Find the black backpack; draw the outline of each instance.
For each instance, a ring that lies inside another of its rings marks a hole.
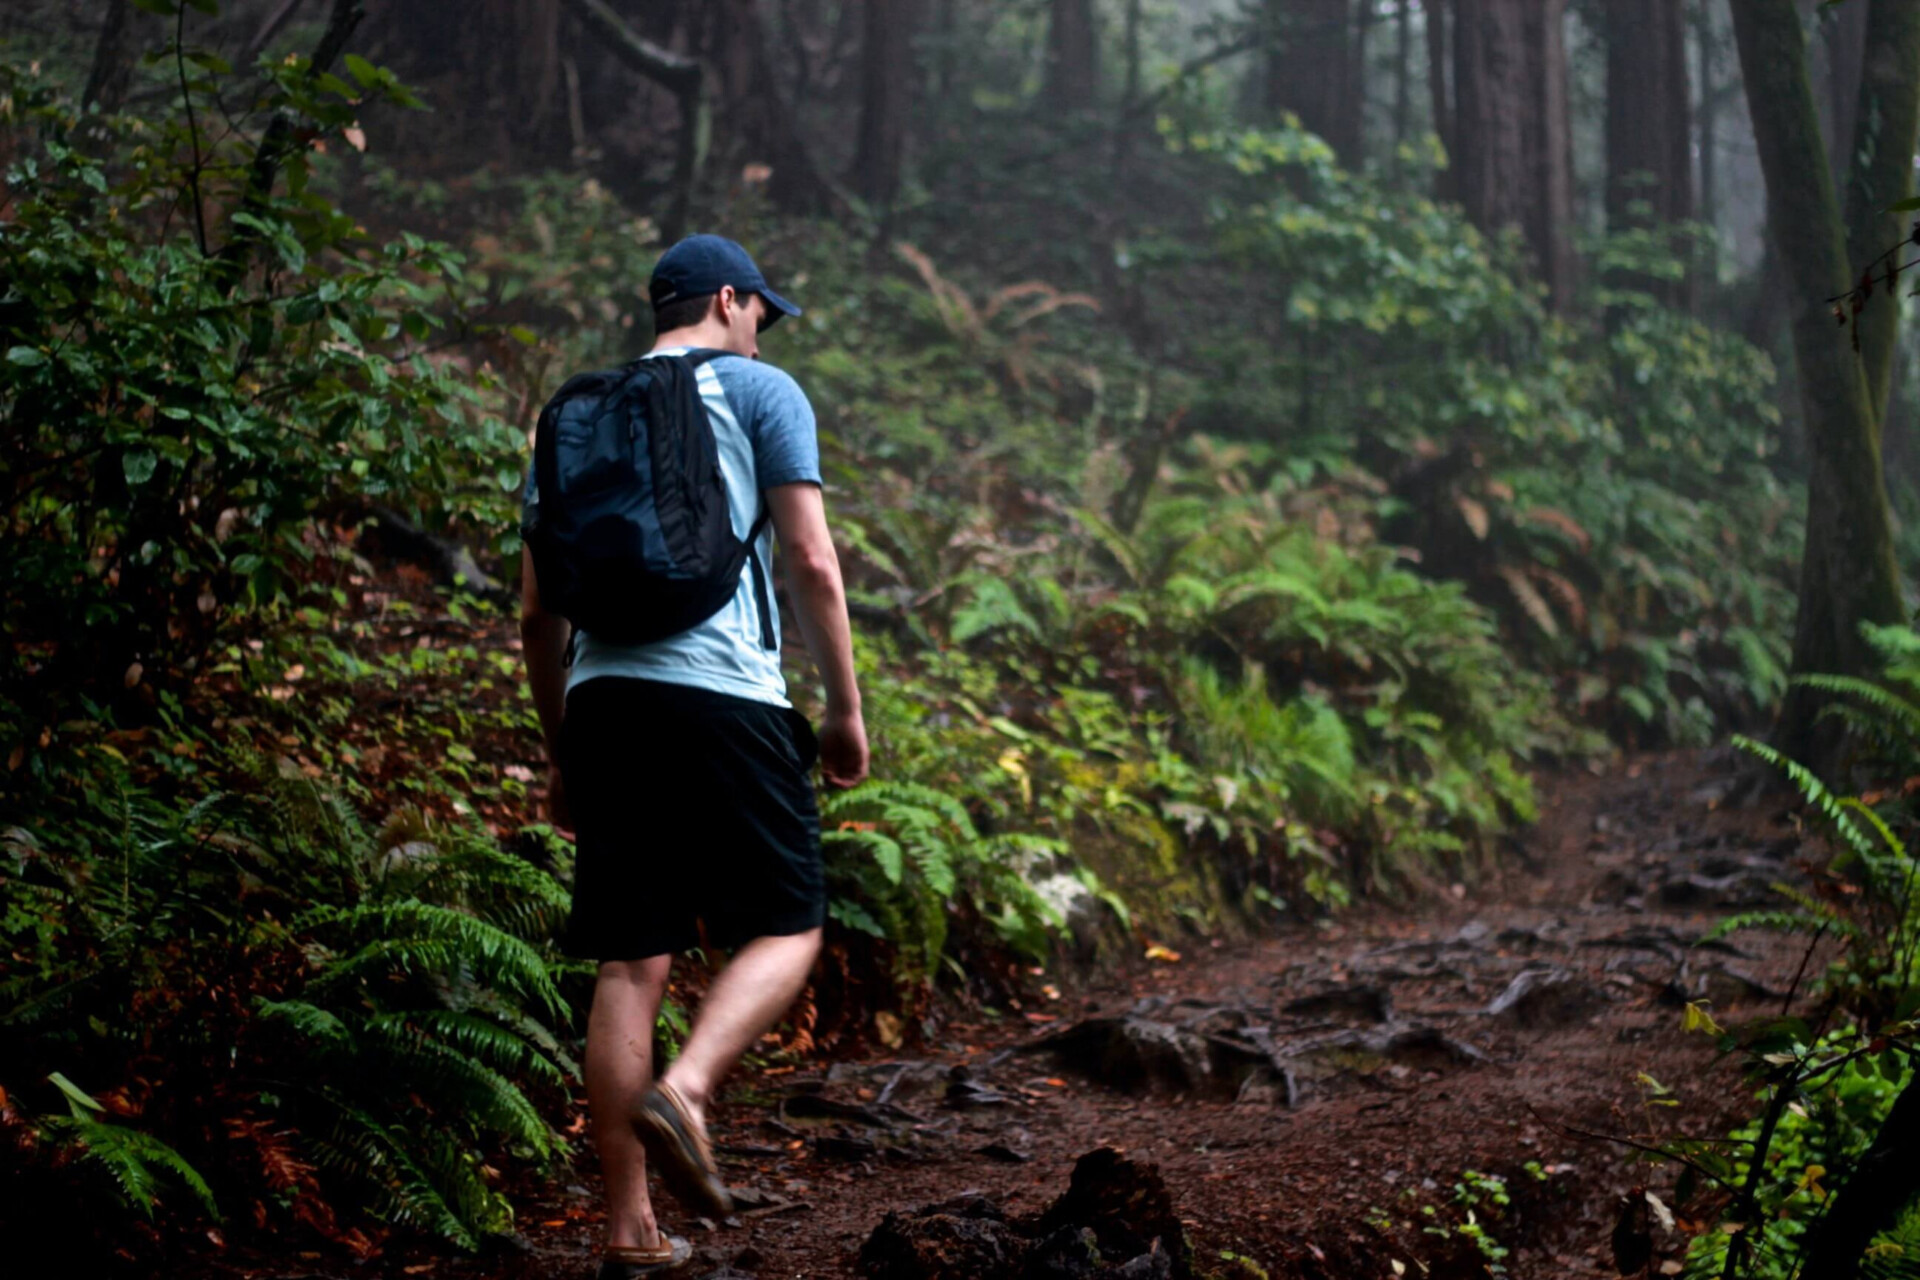
[[[680,634],[713,616],[735,596],[744,562],[752,568],[764,648],[776,648],[764,569],[751,548],[768,519],[764,506],[744,541],[734,535],[716,440],[698,387],[697,368],[725,351],[695,350],[682,355],[646,357],[617,370],[580,374],[567,381],[543,408],[536,428],[534,475],[537,498],[526,533],[544,607],[603,641],[638,645]]]

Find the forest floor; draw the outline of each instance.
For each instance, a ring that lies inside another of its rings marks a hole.
[[[1710,1036],[1682,1030],[1685,1001],[1705,996],[1721,1019],[1780,1008],[1804,958],[1800,947],[1748,933],[1708,948],[1689,946],[1726,911],[1766,900],[1769,882],[1802,874],[1800,834],[1778,807],[1722,807],[1733,764],[1725,751],[1630,758],[1603,775],[1574,770],[1540,777],[1544,813],[1497,880],[1405,907],[1369,906],[1319,926],[1291,925],[1257,941],[1185,948],[1185,955],[1061,992],[1045,1013],[988,1018],[955,1010],[934,1043],[916,1051],[741,1073],[718,1111],[716,1136],[730,1180],[762,1200],[726,1225],[689,1220],[662,1198],[663,1222],[697,1246],[686,1276],[856,1277],[860,1247],[885,1214],[977,1191],[1014,1215],[1038,1212],[1064,1190],[1077,1157],[1105,1143],[1157,1164],[1193,1243],[1196,1272],[1227,1277],[1479,1276],[1489,1274],[1468,1217],[1505,1250],[1505,1274],[1521,1280],[1615,1275],[1609,1241],[1621,1195],[1644,1184],[1679,1210],[1679,1231],[1657,1232],[1651,1275],[1674,1274],[1688,1234],[1710,1205],[1675,1197],[1675,1166],[1648,1163],[1615,1139],[1719,1133],[1749,1094]],[[479,1261],[397,1254],[360,1268],[321,1261],[221,1269],[220,1275],[430,1275],[455,1280],[555,1280],[592,1275],[600,1216],[584,1142],[579,1178],[522,1201],[522,1233],[506,1254]],[[1079,1058],[1029,1050],[1032,1043],[1087,1020]],[[1233,1073],[1251,1040],[1284,1069]],[[1505,1177],[1510,1205],[1499,1207],[1468,1171]],[[1186,1054],[1196,1034],[1213,1048]]]

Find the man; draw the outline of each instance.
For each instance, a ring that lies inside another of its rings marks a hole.
[[[793,378],[758,361],[757,333],[798,309],[772,291],[746,251],[730,240],[704,235],[683,240],[660,258],[650,285],[658,336],[650,356],[704,348],[727,352],[698,367],[698,387],[716,438],[736,537],[746,539],[764,502],[771,524],[748,550],[768,572],[776,532],[793,610],[825,686],[826,707],[817,740],[785,695],[776,617],[764,618],[750,572],[720,612],[680,635],[634,647],[602,643],[585,631],[570,637],[566,620],[543,610],[531,552],[523,556],[523,638],[530,685],[546,740],[552,813],[577,833],[576,883],[565,947],[599,963],[584,1064],[589,1106],[610,1204],[603,1280],[626,1280],[678,1268],[690,1249],[658,1230],[645,1179],[649,1160],[690,1210],[720,1218],[732,1209],[707,1143],[706,1114],[720,1079],[782,1016],[802,989],[819,948],[825,905],[817,810],[808,773],[817,754],[827,785],[847,788],[865,778],[868,756],[841,573],[824,514],[814,416]],[[680,1053],[657,1082],[652,1079],[651,1042],[673,954],[698,945],[737,948],[708,991]],[[530,517],[540,499],[530,476],[526,501]]]

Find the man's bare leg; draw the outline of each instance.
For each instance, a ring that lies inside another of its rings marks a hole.
[[[703,1126],[709,1102],[720,1081],[760,1037],[775,1026],[804,987],[821,944],[822,930],[816,929],[800,934],[757,938],[743,947],[716,977],[700,1007],[685,1045],[661,1078],[679,1093],[696,1121]]]
[[[594,1141],[601,1159],[608,1203],[608,1246],[654,1248],[660,1240],[647,1186],[644,1152],[629,1119],[639,1099],[652,1084],[652,1045],[655,1026],[673,957],[664,955],[638,961],[601,963],[590,1010],[584,1068]]]

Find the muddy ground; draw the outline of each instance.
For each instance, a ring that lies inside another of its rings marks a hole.
[[[1713,1205],[1676,1201],[1675,1172],[1597,1134],[1647,1141],[1681,1132],[1711,1133],[1747,1104],[1735,1063],[1719,1060],[1709,1037],[1681,1029],[1684,1002],[1704,996],[1724,1019],[1783,1005],[1803,955],[1789,943],[1742,933],[1725,949],[1690,946],[1728,910],[1761,903],[1810,851],[1779,804],[1723,805],[1734,764],[1725,752],[1654,757],[1540,780],[1545,812],[1495,883],[1449,890],[1415,907],[1367,907],[1326,926],[1290,926],[1255,944],[1194,945],[1105,984],[1064,991],[1037,1016],[953,1018],[936,1043],[902,1054],[742,1075],[719,1112],[716,1134],[729,1178],[758,1201],[730,1223],[690,1221],[663,1200],[663,1223],[694,1240],[697,1261],[684,1276],[860,1277],[860,1249],[886,1213],[978,1192],[1011,1216],[1040,1212],[1065,1189],[1076,1159],[1103,1144],[1158,1166],[1192,1245],[1193,1274],[1232,1277],[1479,1276],[1495,1262],[1519,1280],[1614,1276],[1610,1239],[1621,1195],[1644,1184],[1679,1210],[1677,1229],[1656,1233],[1651,1275],[1678,1257]],[[523,1205],[523,1232],[512,1248],[484,1261],[395,1256],[358,1268],[316,1258],[245,1273],[283,1276],[430,1275],[456,1280],[557,1280],[592,1276],[598,1231],[595,1184],[583,1158],[580,1179]],[[1468,1172],[1505,1178],[1506,1206]]]

